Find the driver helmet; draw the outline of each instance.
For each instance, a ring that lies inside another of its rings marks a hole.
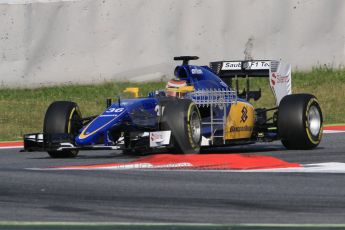
[[[172,96],[176,97],[177,96],[181,96],[179,91],[178,93],[176,90],[176,89],[187,86],[187,82],[184,80],[176,79],[172,79],[168,81],[166,85],[166,95],[168,96]]]

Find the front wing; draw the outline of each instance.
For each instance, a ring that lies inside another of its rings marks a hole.
[[[103,144],[91,145],[87,145],[79,146],[75,144],[75,136],[68,134],[52,134],[36,133],[31,134],[25,134],[23,140],[24,138],[24,150],[22,150],[26,152],[41,151],[53,151],[76,150],[124,150],[129,149],[124,142],[120,140],[116,144],[112,145],[110,143],[107,145]],[[171,131],[158,131],[154,132],[144,132],[142,138],[147,139],[143,147],[148,148],[160,148],[169,146],[170,143]]]

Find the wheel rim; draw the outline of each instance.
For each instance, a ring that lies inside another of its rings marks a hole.
[[[197,111],[193,111],[190,122],[191,132],[192,132],[192,136],[194,143],[198,143],[200,141],[201,131],[201,124],[199,115],[198,115]]]
[[[315,106],[311,106],[308,113],[308,119],[309,129],[311,133],[313,136],[317,136],[319,134],[321,126],[321,116],[319,111],[317,107]]]

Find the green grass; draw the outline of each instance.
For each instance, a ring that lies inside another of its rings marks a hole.
[[[324,67],[316,68],[309,72],[294,71],[292,75],[292,93],[309,93],[315,95],[318,99],[323,111],[324,121],[326,124],[345,123],[345,69],[335,70]],[[268,85],[269,83],[267,78],[256,78],[251,81],[251,89],[255,90],[261,87],[262,91],[262,98],[257,102],[253,103],[255,107],[272,107],[275,105],[275,101],[271,91]],[[240,84],[240,89],[244,87],[244,79],[242,79],[242,84]]]
[[[128,86],[140,87],[140,96],[146,96],[148,92],[164,88],[165,82],[147,83],[136,84],[134,83],[121,83],[107,82],[97,85],[69,85],[31,89],[0,89],[0,141],[15,140],[21,139],[23,133],[42,132],[44,114],[48,106],[52,101],[61,100],[66,100],[75,101],[79,106],[84,117],[100,113],[105,107],[105,98],[111,98],[115,99],[119,94],[122,97],[129,97],[128,94],[120,93]],[[292,80],[293,88],[293,93],[300,93],[304,92],[313,94],[318,98],[323,110],[325,122],[329,124],[336,123],[345,123],[345,69],[337,70],[326,68],[316,68],[309,72],[293,72]],[[251,89],[262,88],[262,97],[259,101],[254,103],[256,107],[270,107],[274,106],[274,99],[268,84],[268,78],[263,78],[259,79],[252,79],[251,84]]]
[[[135,84],[125,83],[121,83],[107,82],[99,85],[71,85],[31,89],[0,89],[0,141],[15,140],[21,139],[23,134],[27,133],[42,132],[43,122],[45,112],[50,103],[57,100],[66,100],[76,102],[79,106],[83,116],[88,116],[98,114],[104,110],[106,105],[105,100],[111,97],[114,101],[119,95],[122,97],[129,97],[129,93],[120,93],[128,86],[140,87],[141,91],[140,95],[146,95],[151,91],[161,88],[165,84],[160,82],[154,83]]]

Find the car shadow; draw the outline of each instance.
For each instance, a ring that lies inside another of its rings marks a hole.
[[[101,155],[99,152],[87,151],[83,151],[79,153],[77,157],[73,158],[52,158],[47,154],[43,155],[45,156],[37,157],[28,157],[28,159],[39,160],[39,159],[44,160],[50,159],[54,160],[65,159],[63,160],[69,159],[73,160],[74,159],[113,159],[135,159],[139,156],[130,155],[126,155],[121,153],[120,151],[114,152],[101,153]]]
[[[287,149],[280,145],[266,145],[255,144],[251,145],[234,146],[220,147],[202,147],[199,154],[231,154],[252,153],[262,153],[283,151],[287,151]],[[122,159],[126,160],[137,159],[141,157],[150,156],[160,154],[174,154],[179,155],[179,153],[174,153],[165,151],[161,152],[151,152],[141,153],[141,152],[129,154],[124,154],[120,151],[112,152],[102,153],[91,151],[83,151],[75,158],[70,158],[71,160],[76,159],[81,159],[79,160],[88,159]],[[47,154],[41,157],[28,157],[28,159],[38,160],[36,159],[46,160],[48,159],[57,160],[56,158],[52,158]]]
[[[274,145],[246,145],[245,146],[241,146],[221,147],[214,147],[210,148],[206,147],[202,148],[200,152],[202,154],[210,154],[227,153],[232,154],[237,153],[235,154],[242,153],[258,153],[269,152],[284,151],[287,149],[282,146]]]

